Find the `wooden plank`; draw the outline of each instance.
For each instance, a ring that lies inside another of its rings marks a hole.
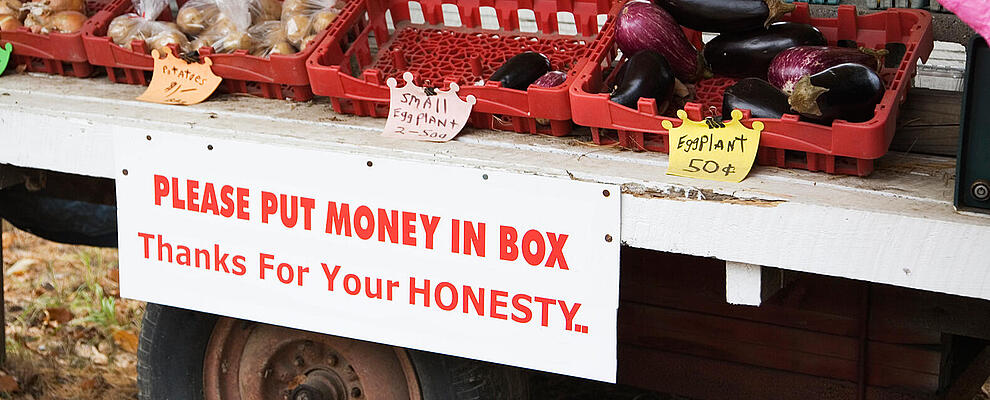
[[[898,129],[891,144],[891,150],[912,153],[941,155],[955,157],[958,150],[959,130],[962,93],[927,89],[911,89],[906,101],[901,107],[901,112],[898,121]]]
[[[633,303],[622,303],[619,312],[619,342],[628,344],[708,358],[783,370],[855,382],[858,378],[859,338],[832,335],[725,317],[673,310]],[[937,349],[902,346],[870,341],[868,345],[867,383],[882,387],[900,387],[931,392],[937,390],[941,357]]]
[[[950,385],[943,400],[972,400],[983,393],[982,388],[986,383],[990,374],[990,347],[985,347],[955,381]]]
[[[762,400],[770,399],[857,399],[857,386],[851,382],[765,368],[651,349],[632,345],[620,344],[618,351],[619,362],[618,379],[619,383],[700,399]],[[866,400],[934,400],[933,395],[917,391],[872,387],[867,387]]]
[[[857,317],[858,309],[858,298],[854,296],[859,285],[855,282],[826,277],[803,275],[786,288],[757,308],[731,305],[725,302],[723,269],[719,260],[628,248],[624,248],[621,255],[622,267],[620,278],[620,298],[625,301],[656,305],[675,309],[720,315],[845,336],[855,336],[859,330]]]
[[[954,163],[951,159],[894,153],[883,158],[880,169],[867,179],[758,166],[742,183],[711,182],[665,175],[668,160],[663,154],[631,152],[605,146],[588,146],[586,138],[559,138],[470,129],[451,142],[441,144],[396,140],[379,135],[384,120],[333,114],[325,99],[300,104],[238,96],[222,96],[191,107],[171,107],[133,101],[143,88],[90,80],[24,74],[5,76],[0,85],[0,163],[113,178],[112,138],[141,128],[152,134],[159,132],[299,147],[324,152],[328,158],[344,152],[374,158],[400,158],[406,161],[622,185],[621,241],[628,246],[708,257],[724,260],[990,299],[990,275],[984,262],[990,255],[990,217],[955,212],[951,204]],[[693,221],[671,230],[672,221]]]
[[[946,333],[990,340],[990,302],[935,293],[929,293],[890,286],[875,286],[872,301],[870,332],[897,331],[928,332],[932,335]]]
[[[623,303],[619,312],[619,341],[662,350],[686,353],[712,358],[763,366],[820,376],[825,376],[854,381],[856,377],[856,364],[858,341],[853,338],[824,334],[701,314]]]

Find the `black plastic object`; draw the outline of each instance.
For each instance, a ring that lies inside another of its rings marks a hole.
[[[116,207],[112,205],[100,204],[51,196],[47,193],[29,191],[21,184],[0,191],[0,217],[7,219],[10,223],[18,228],[49,240],[61,243],[105,247],[117,247],[117,228]]]
[[[990,115],[987,111],[990,107],[990,49],[984,39],[975,34],[969,45],[967,65],[961,114],[960,133],[960,145],[957,160],[955,203],[956,209],[990,213]]]

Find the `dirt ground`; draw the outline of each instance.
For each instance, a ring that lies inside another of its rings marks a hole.
[[[144,309],[143,302],[120,299],[117,280],[117,250],[56,244],[15,229],[4,221],[2,231],[4,293],[6,301],[6,335],[7,361],[0,373],[0,399],[133,399],[137,398],[136,375],[136,354],[140,324]]]

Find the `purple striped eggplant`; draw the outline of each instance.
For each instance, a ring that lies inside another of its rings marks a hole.
[[[557,71],[550,71],[545,74],[531,84],[543,88],[552,88],[560,85],[564,83],[567,79],[567,75],[565,72]]]
[[[857,49],[835,47],[813,46],[799,46],[782,51],[774,58],[769,67],[768,74],[768,81],[776,87],[789,94],[793,91],[794,84],[805,75],[813,75],[837,65],[847,63],[855,63],[877,70],[881,67],[886,50],[874,50],[861,47]]]
[[[832,67],[813,75],[806,75],[795,84],[793,93],[788,98],[789,105],[804,117],[825,123],[838,119],[854,122],[864,122],[872,119],[876,106],[882,100],[885,89],[884,82],[872,68],[853,63],[846,63]]]
[[[667,11],[650,2],[638,0],[628,1],[617,17],[615,41],[625,56],[633,56],[639,51],[648,49],[655,51],[664,57],[669,63],[677,77],[684,82],[695,82],[702,73],[698,59],[698,52],[686,37],[681,27]]]
[[[794,10],[795,6],[789,3],[785,3],[780,0],[653,0],[659,5],[669,12],[677,22],[684,26],[698,31],[723,33],[728,32],[741,32],[768,26],[772,23],[778,21],[780,17]]]
[[[725,90],[723,96],[722,113],[725,120],[731,119],[731,110],[736,109],[747,109],[751,111],[751,118],[774,118],[778,119],[790,111],[787,95],[764,80],[757,78],[745,78]]]
[[[816,28],[807,24],[787,22],[777,22],[768,27],[741,33],[724,33],[709,41],[703,50],[704,58],[712,72],[717,75],[735,78],[755,77],[765,79],[769,67],[775,56],[787,49],[798,46],[825,46],[827,42],[823,34]]]
[[[616,88],[610,96],[610,100],[629,108],[636,109],[640,98],[651,98],[656,100],[658,112],[663,113],[668,106],[674,92],[675,80],[673,72],[667,60],[660,54],[652,50],[643,50],[630,57],[623,66],[623,72]]]

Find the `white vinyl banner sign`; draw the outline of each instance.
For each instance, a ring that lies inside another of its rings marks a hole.
[[[618,186],[484,170],[317,151],[136,130],[115,133],[121,295],[129,298],[340,336],[612,382],[616,372],[616,315],[618,306],[620,193]]]

